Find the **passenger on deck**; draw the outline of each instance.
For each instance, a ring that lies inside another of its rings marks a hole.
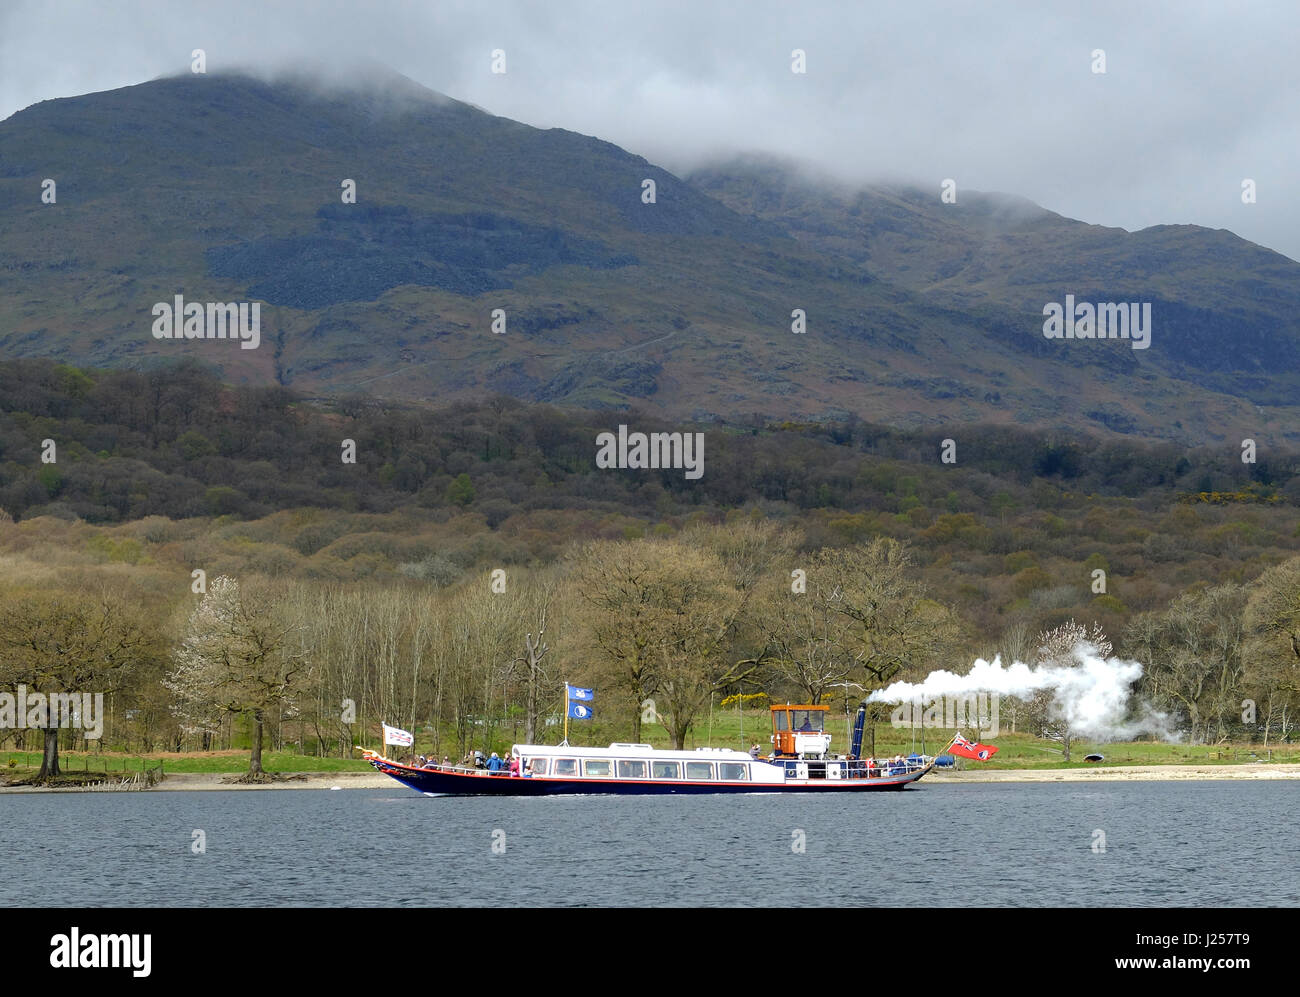
[[[508,766],[509,775],[513,777],[518,777],[520,774],[520,760],[518,756],[512,754],[509,759]]]
[[[757,742],[754,742],[749,750],[749,754],[752,759],[757,760],[759,757],[760,748]]]
[[[496,752],[492,752],[490,758],[487,763],[487,767],[488,771],[495,774],[500,772],[502,768],[502,761]]]

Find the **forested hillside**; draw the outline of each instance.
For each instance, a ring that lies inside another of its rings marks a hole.
[[[977,655],[1033,659],[1040,635],[1070,618],[1100,625],[1121,653],[1147,665],[1142,690],[1197,740],[1242,733],[1241,700],[1259,703],[1259,721],[1244,736],[1275,738],[1294,722],[1300,619],[1300,482],[1295,455],[1264,453],[1244,464],[1238,450],[1191,451],[979,427],[955,433],[955,463],[943,463],[944,436],[855,423],[702,425],[706,472],[597,470],[595,435],[623,424],[660,429],[648,415],[563,411],[502,398],[435,409],[389,405],[362,396],[325,404],[280,388],[229,387],[194,365],[142,372],[80,370],[40,360],[0,363],[0,611],[5,683],[59,681],[58,633],[95,634],[78,686],[112,693],[107,743],[148,749],[208,746],[260,715],[272,743],[337,752],[380,716],[430,729],[440,748],[509,737],[532,701],[531,721],[554,708],[565,679],[602,688],[602,733],[635,736],[645,698],[655,698],[662,723],[680,740],[714,697],[762,691],[774,696],[828,697],[836,680],[872,687],[941,666],[961,670]],[[249,692],[250,675],[228,677],[237,711],[178,699],[176,674],[186,655],[233,617],[268,640],[261,694]],[[524,637],[544,632],[549,654],[531,660]],[[861,600],[852,626],[838,615],[836,597]],[[792,604],[791,572],[806,574],[805,603]],[[133,647],[130,655],[97,657],[100,644]],[[339,720],[344,699],[358,706],[351,727]],[[356,443],[356,464],[342,461],[346,440]],[[32,732],[4,731],[11,745]]]

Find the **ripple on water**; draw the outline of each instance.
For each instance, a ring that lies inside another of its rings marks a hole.
[[[1293,905],[1300,901],[1300,865],[1276,835],[1278,815],[1294,811],[1300,789],[1292,782],[1161,783],[920,785],[900,793],[849,796],[579,797],[500,800],[435,798],[386,790],[17,795],[4,798],[0,851],[21,860],[7,863],[0,898],[4,905],[125,906],[764,905],[798,885],[800,897],[824,905],[1161,906],[1257,906],[1259,882],[1271,884],[1266,904]],[[206,854],[190,851],[196,828],[206,834]]]

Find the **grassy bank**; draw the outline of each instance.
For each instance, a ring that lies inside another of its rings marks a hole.
[[[60,767],[69,777],[97,773],[113,777],[138,773],[161,764],[165,773],[240,773],[248,770],[249,756],[248,751],[231,751],[200,753],[158,753],[145,756],[108,753],[94,754],[60,751]],[[263,753],[263,768],[271,772],[360,771],[371,769],[366,763],[355,759],[325,758],[287,753]],[[21,778],[29,777],[40,769],[41,752],[0,752],[0,777]]]

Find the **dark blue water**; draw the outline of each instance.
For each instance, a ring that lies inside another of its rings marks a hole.
[[[0,795],[0,903],[7,906],[554,905],[729,905],[1268,906],[1300,906],[1300,850],[1286,825],[1300,802],[1300,783],[1153,783],[921,785],[899,793],[810,796],[588,797],[521,799],[426,798],[402,789]],[[192,853],[193,830],[206,834],[206,854]],[[796,830],[803,832],[805,851],[795,852]]]

